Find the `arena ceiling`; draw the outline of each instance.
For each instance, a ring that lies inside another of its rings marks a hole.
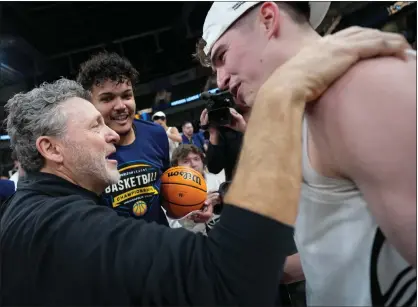
[[[79,63],[85,60],[93,53],[103,50],[115,51],[128,57],[141,73],[141,80],[145,81],[196,65],[191,56],[196,41],[201,31],[202,21],[211,3],[207,2],[3,2],[2,7],[0,33],[4,41],[3,60],[25,77],[47,80],[62,76],[73,76],[77,70]],[[2,80],[7,83],[14,80]]]
[[[143,82],[186,69],[198,65],[191,57],[196,41],[201,33],[201,29],[205,15],[213,2],[103,2],[65,1],[61,2],[2,2],[0,30],[1,38],[1,60],[9,70],[4,72],[1,79],[4,85],[15,82],[20,78],[27,78],[34,82],[53,79],[62,76],[72,77],[76,73],[79,63],[85,60],[93,53],[103,50],[115,51],[128,57],[139,70]],[[330,20],[335,12],[354,10],[366,5],[368,2],[333,2]]]
[[[9,69],[2,76],[3,84],[13,83],[20,78],[30,78],[34,81],[54,79],[62,75],[72,77],[76,72],[79,64],[92,54],[104,49],[121,53],[128,57],[141,73],[141,83],[197,65],[191,57],[196,41],[201,33],[201,29],[205,15],[212,2],[106,2],[99,1],[91,2],[78,1],[62,2],[2,2],[0,29],[1,39],[1,62],[6,64]],[[348,13],[365,6],[369,2],[333,2],[329,20],[340,12]]]
[[[212,2],[199,1],[193,2],[111,2],[104,1],[40,2],[11,2],[0,2],[0,121],[3,116],[1,106],[7,98],[1,92],[2,88],[25,81],[26,87],[31,87],[44,81],[51,81],[62,76],[74,78],[80,63],[86,60],[89,56],[102,50],[115,51],[129,58],[140,73],[140,82],[143,83],[199,66],[192,57],[197,39],[201,36],[202,25],[206,14]],[[349,15],[367,6],[373,6],[380,2],[343,2],[335,1],[320,31],[325,31],[339,15]]]

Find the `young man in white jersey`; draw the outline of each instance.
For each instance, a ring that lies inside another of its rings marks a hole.
[[[15,186],[15,189],[17,189],[17,185],[20,177],[24,176],[24,172],[19,161],[17,161],[16,155],[17,154],[13,152],[12,154],[12,158],[14,162],[14,169],[11,171],[13,172],[11,176],[10,175],[10,180],[14,182]]]
[[[329,88],[315,105],[309,105],[305,112],[303,128],[303,183],[295,236],[307,284],[307,305],[361,306],[370,305],[412,305],[416,303],[416,63],[415,57],[401,59],[390,57],[380,57],[359,62]],[[326,14],[330,3],[322,2],[215,2],[208,13],[203,28],[203,39],[199,42],[197,53],[203,64],[211,65],[216,71],[218,86],[222,89],[229,89],[241,109],[250,110],[259,88],[273,71],[298,53],[301,48],[321,38],[314,30]]]
[[[178,147],[178,145],[182,142],[182,138],[177,128],[175,127],[168,127],[167,124],[166,114],[161,111],[157,111],[152,117],[152,121],[157,124],[163,127],[167,134],[168,139],[169,143],[169,153],[170,159],[171,159],[174,149]]]

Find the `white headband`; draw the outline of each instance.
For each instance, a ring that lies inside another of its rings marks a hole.
[[[203,28],[203,38],[206,43],[204,50],[205,54],[208,55],[216,41],[220,38],[233,23],[248,10],[259,3],[261,1],[251,2],[240,1],[242,2],[214,2],[209,11],[206,17]],[[310,24],[315,29],[319,26],[325,17],[330,6],[330,2],[309,2],[310,8]]]

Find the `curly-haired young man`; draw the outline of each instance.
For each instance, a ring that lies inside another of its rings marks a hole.
[[[135,119],[135,111],[134,86],[138,78],[138,72],[128,60],[115,53],[101,53],[92,57],[81,65],[77,80],[86,89],[90,90],[92,94],[92,103],[102,115],[107,125],[119,134],[120,140],[116,146],[117,150],[113,156],[118,162],[118,169],[121,175],[119,182],[108,187],[103,195],[104,202],[115,210],[120,215],[143,219],[147,221],[155,221],[160,224],[168,225],[165,215],[161,208],[161,202],[159,193],[160,187],[160,176],[169,166],[169,148],[166,133],[160,126],[150,122]]]

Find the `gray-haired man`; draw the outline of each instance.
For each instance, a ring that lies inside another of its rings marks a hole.
[[[50,84],[45,84],[27,93],[14,96],[7,104],[8,115],[7,126],[13,148],[27,175],[19,184],[17,192],[2,208],[0,224],[1,276],[0,304],[5,305],[77,305],[81,304],[104,305],[169,305],[238,304],[261,301],[272,302],[278,274],[269,272],[273,266],[279,273],[289,248],[287,241],[291,239],[292,227],[232,205],[225,209],[224,219],[208,238],[183,230],[175,230],[156,224],[118,216],[112,209],[99,205],[99,196],[106,187],[118,181],[119,177],[116,161],[107,158],[115,149],[119,136],[105,124],[101,115],[90,101],[89,93],[74,81],[62,79]],[[283,242],[278,243],[271,239],[259,240],[255,233],[272,234],[283,237]],[[250,287],[252,278],[263,279],[264,287]],[[255,258],[262,259],[263,264],[251,267]],[[240,229],[243,222],[250,225],[248,232]]]

